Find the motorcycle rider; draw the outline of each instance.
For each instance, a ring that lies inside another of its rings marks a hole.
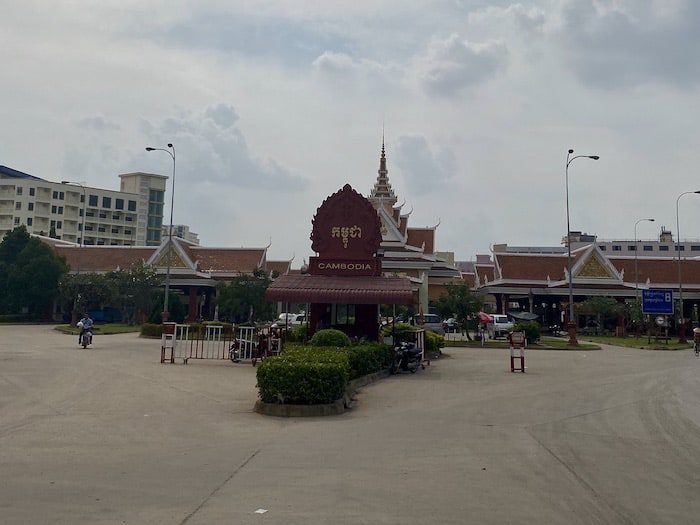
[[[79,321],[78,325],[82,329],[80,330],[78,343],[80,344],[82,340],[82,335],[87,331],[91,331],[94,323],[87,312],[83,314],[83,318]]]

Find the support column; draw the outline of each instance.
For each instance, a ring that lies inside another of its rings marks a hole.
[[[422,279],[421,284],[419,290],[419,311],[425,314],[429,314],[429,290],[428,275],[426,270],[420,273]]]
[[[198,288],[194,286],[189,286],[189,296],[188,307],[187,322],[194,322],[197,316],[198,310],[199,299]]]

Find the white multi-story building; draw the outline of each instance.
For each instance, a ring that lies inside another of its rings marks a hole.
[[[51,235],[62,240],[87,245],[160,245],[166,176],[146,173],[131,173],[119,175],[121,180],[120,191],[95,188],[79,183],[49,181],[0,165],[0,238],[17,226],[24,224],[29,232],[47,236]]]
[[[199,238],[197,233],[191,231],[188,225],[179,225],[173,225],[172,234],[174,236],[185,240],[195,245],[199,245],[200,243]],[[169,233],[169,225],[162,225],[162,238],[168,237]]]

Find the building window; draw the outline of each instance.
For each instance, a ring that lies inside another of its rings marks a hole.
[[[34,209],[34,204],[35,203],[32,202],[28,203],[28,209],[29,211],[33,211]]]
[[[131,222],[133,221],[133,217],[129,216],[126,216],[124,221]]]
[[[80,196],[80,203],[84,203],[85,201],[85,196],[86,195],[82,194]]]
[[[644,245],[643,247],[643,251],[653,251],[653,246],[649,245]]]
[[[636,251],[636,248],[638,248],[634,245],[628,245],[627,247],[628,251]]]
[[[64,207],[63,206],[59,206],[58,209],[58,214],[63,214],[64,210]]]
[[[62,229],[62,221],[57,221],[56,224],[56,229]]]
[[[103,197],[102,202],[102,207],[105,208],[111,208],[111,198],[109,197]]]
[[[155,190],[151,189],[149,193],[149,201],[152,202],[163,203],[164,201],[164,191],[159,190]]]
[[[106,229],[104,226],[99,226],[98,228],[98,232],[103,233],[107,230]]]
[[[90,195],[89,198],[89,205],[95,207],[98,205],[98,196],[96,195]]]
[[[684,251],[685,247],[684,245],[677,245],[674,247],[675,251]]]
[[[619,245],[613,245],[612,248],[613,251],[621,251],[621,246]]]
[[[669,247],[666,245],[660,245],[659,248],[660,251],[669,251]]]
[[[29,187],[29,195],[31,196],[35,196],[35,188],[31,187],[30,189]]]
[[[113,220],[120,220],[121,216],[117,214],[113,214],[112,217]]]
[[[55,220],[51,220],[50,222],[50,226],[51,228],[55,228],[56,224],[56,221]]]
[[[84,231],[91,231],[93,230],[93,226],[91,225],[86,225],[84,229],[86,230]]]
[[[100,212],[99,214],[99,218],[104,219],[108,218],[107,217],[107,216],[106,212]]]
[[[65,193],[62,191],[60,191],[59,194],[59,200],[65,200]]]
[[[335,325],[355,325],[355,304],[337,304],[336,307]]]
[[[132,234],[132,230],[125,229],[124,232],[125,235],[130,235]]]
[[[23,193],[23,188],[21,187],[17,187],[16,190],[16,195],[21,196]]]
[[[124,209],[124,200],[119,198],[116,198],[115,201],[115,209],[122,210]]]
[[[15,217],[14,220],[14,225],[19,225],[20,223],[20,219],[19,217]]]
[[[15,205],[15,209],[17,210],[21,210],[21,202],[16,202]]]
[[[58,191],[53,191],[52,195],[53,199],[58,199]]]
[[[98,239],[97,241],[97,245],[105,245],[105,243],[104,239]]]
[[[57,212],[57,207],[56,205],[52,205],[51,209],[51,213],[54,214],[58,213]]]
[[[111,231],[112,234],[117,234],[119,233],[119,229],[117,228],[112,228]]]
[[[92,211],[87,211],[85,214],[86,217],[94,217],[95,215],[96,214]]]
[[[601,249],[600,250],[602,251],[606,251],[607,247],[603,245],[598,247]]]
[[[28,226],[32,226],[33,224],[33,218],[29,217],[27,220],[27,224]]]
[[[700,245],[691,245],[691,251],[700,251]]]
[[[137,204],[136,201],[130,200],[128,202],[128,211],[130,211],[135,212],[137,208]]]

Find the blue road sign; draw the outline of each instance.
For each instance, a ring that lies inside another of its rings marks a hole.
[[[662,314],[671,315],[674,313],[673,302],[673,293],[671,289],[648,289],[646,290],[642,290],[642,312],[645,314]]]

